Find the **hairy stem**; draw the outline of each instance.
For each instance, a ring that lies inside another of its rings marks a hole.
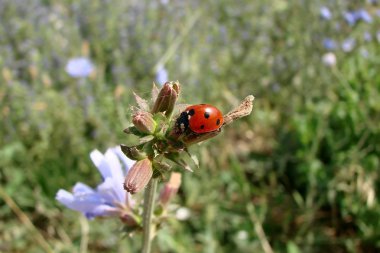
[[[154,229],[154,225],[152,223],[152,218],[154,207],[154,202],[156,191],[158,180],[157,178],[152,178],[149,183],[144,193],[144,202],[143,223],[143,240],[142,253],[150,253],[151,251],[151,244],[153,240]]]

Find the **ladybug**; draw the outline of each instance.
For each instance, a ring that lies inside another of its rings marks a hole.
[[[198,134],[206,133],[215,131],[219,130],[222,125],[224,121],[223,116],[220,110],[213,106],[208,104],[200,104],[194,105],[188,107],[181,113],[176,122],[177,129],[179,129],[182,133],[189,129],[194,132]]]

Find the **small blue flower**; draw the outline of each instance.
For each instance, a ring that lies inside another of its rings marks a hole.
[[[373,19],[372,21],[372,17],[365,9],[361,9],[356,12],[357,19],[360,19],[367,23],[372,23]]]
[[[345,21],[350,25],[352,26],[355,25],[358,20],[358,17],[356,12],[354,11],[352,12],[346,12],[343,14],[344,16]]]
[[[320,9],[320,15],[322,19],[326,20],[330,20],[332,17],[331,11],[330,11],[328,7],[324,6],[323,5]]]
[[[351,38],[347,38],[349,39],[345,39],[342,43],[341,46],[343,51],[346,52],[351,52],[354,48],[356,43],[355,39]]]
[[[93,64],[88,58],[84,57],[79,57],[77,58],[73,58],[69,60],[67,64],[65,69],[68,74],[73,77],[78,78],[88,77],[92,72],[94,70],[94,66]]]
[[[80,182],[76,183],[73,189],[72,193],[62,189],[59,190],[56,195],[56,199],[64,205],[69,208],[83,213],[86,217],[90,219],[97,216],[121,216],[126,209],[133,207],[134,203],[132,202],[131,195],[123,189],[123,184],[124,178],[130,168],[135,163],[125,156],[120,149],[120,147],[109,148],[104,155],[96,149],[90,153],[90,157],[102,176],[103,182],[94,189]],[[123,166],[121,165],[120,161],[122,162]]]
[[[335,50],[337,48],[337,44],[336,43],[333,39],[329,38],[324,38],[326,39],[323,39],[322,43],[324,48],[328,50]]]
[[[168,81],[168,73],[166,69],[163,67],[165,66],[159,65],[156,72],[156,82],[160,85],[162,85]]]

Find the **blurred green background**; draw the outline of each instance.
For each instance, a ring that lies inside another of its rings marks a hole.
[[[130,122],[130,106],[135,104],[132,91],[148,99],[151,86],[158,72],[167,71],[169,80],[179,80],[182,85],[181,103],[210,103],[227,112],[249,94],[256,96],[253,114],[227,127],[220,136],[190,150],[199,155],[201,167],[193,173],[183,172],[183,183],[175,202],[189,209],[191,216],[183,222],[172,218],[163,226],[154,246],[154,252],[365,252],[380,252],[379,156],[380,152],[380,6],[374,1],[332,1],[279,0],[229,1],[224,0],[196,1],[165,0],[160,1],[82,0],[0,0],[0,15],[0,252],[44,252],[47,244],[56,252],[136,252],[140,245],[140,237],[121,237],[119,220],[101,219],[88,221],[79,214],[60,205],[54,198],[59,188],[70,189],[78,180],[95,187],[101,178],[89,158],[89,152],[96,148],[103,152],[109,147],[128,142],[128,137],[122,131]],[[66,65],[74,57],[85,57],[92,62],[94,70],[88,77],[74,78],[65,71]],[[364,10],[371,18],[359,15],[353,24],[348,13]],[[14,202],[19,208],[16,216],[9,204]],[[322,12],[322,7],[328,8],[331,13]]]

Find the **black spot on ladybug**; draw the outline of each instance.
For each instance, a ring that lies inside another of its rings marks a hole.
[[[205,129],[203,128],[206,126],[202,125],[200,127],[201,129]]]
[[[209,112],[206,112],[205,111],[204,116],[206,119],[210,117],[210,113]]]
[[[217,125],[221,124],[220,123],[220,119],[217,119],[216,124]]]
[[[189,115],[192,116],[195,114],[195,110],[194,109],[190,109],[188,112]]]

